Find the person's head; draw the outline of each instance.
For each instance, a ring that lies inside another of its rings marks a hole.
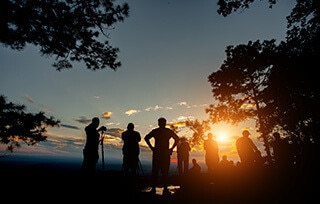
[[[161,127],[165,127],[166,125],[166,119],[162,117],[158,119],[158,126]]]
[[[192,160],[193,165],[194,164],[198,163],[197,162],[197,161],[194,157]]]
[[[181,138],[180,136],[180,141],[183,142],[187,140],[186,137],[182,136]]]
[[[127,128],[129,130],[134,130],[134,124],[132,123],[128,123]]]
[[[98,117],[94,117],[93,119],[92,117],[91,125],[96,128],[99,126],[100,120]]]
[[[245,137],[250,137],[248,136],[252,134],[247,130],[243,130],[242,135]]]
[[[207,137],[209,138],[207,139],[212,139],[213,138],[213,134],[211,133],[212,132],[208,133]]]
[[[222,158],[222,160],[225,160],[223,161],[227,160],[227,155],[223,155]]]

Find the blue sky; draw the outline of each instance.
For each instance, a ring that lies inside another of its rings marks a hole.
[[[51,65],[54,59],[41,56],[36,47],[28,46],[22,51],[14,51],[4,47],[0,47],[1,74],[0,79],[0,93],[6,96],[8,101],[26,105],[28,112],[34,112],[45,111],[47,116],[53,116],[61,121],[61,128],[50,128],[48,132],[49,141],[34,147],[25,147],[19,152],[37,152],[49,154],[66,155],[81,157],[85,137],[84,128],[92,117],[105,114],[106,118],[101,118],[101,125],[105,125],[109,130],[107,134],[107,143],[110,154],[114,152],[115,157],[120,156],[119,151],[122,144],[119,135],[119,130],[126,128],[127,123],[134,122],[136,130],[140,132],[142,137],[153,128],[157,126],[157,119],[164,116],[169,123],[178,122],[187,118],[202,120],[209,118],[204,109],[214,102],[207,77],[219,68],[225,58],[225,49],[229,45],[247,44],[248,41],[277,39],[277,43],[284,39],[286,30],[286,17],[292,9],[293,2],[289,0],[280,1],[270,10],[265,2],[256,1],[250,9],[235,13],[226,18],[217,14],[216,1],[210,0],[193,1],[189,0],[156,1],[142,0],[128,1],[130,8],[130,16],[123,22],[116,25],[114,29],[110,31],[110,44],[120,49],[119,59],[122,63],[121,67],[115,71],[108,69],[97,71],[87,70],[83,64],[76,63],[71,70],[56,71]],[[228,144],[221,142],[221,153],[234,154],[233,143],[234,139],[240,135],[243,128],[250,128],[255,133],[254,124],[243,123],[237,127],[233,127],[217,124],[212,130],[213,134],[217,135],[219,131],[224,131],[229,140]],[[252,134],[253,140],[259,135]]]

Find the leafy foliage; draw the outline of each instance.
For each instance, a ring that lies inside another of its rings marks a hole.
[[[103,35],[107,40],[109,36],[108,30],[113,29],[115,23],[124,21],[129,14],[129,7],[127,3],[120,5],[114,5],[114,0],[92,0],[88,1],[84,0],[35,0],[31,1],[25,0],[7,0],[1,2],[0,13],[0,30],[1,28],[0,41],[2,44],[15,50],[23,50],[28,43],[39,47],[41,54],[46,56],[55,57],[54,67],[59,71],[63,69],[68,69],[74,66],[70,63],[74,61],[80,62],[84,62],[87,68],[91,70],[103,69],[108,67],[114,70],[121,66],[121,62],[117,61],[119,49],[111,46],[108,40],[101,42]]]
[[[266,87],[266,83],[270,72],[271,66],[269,57],[275,48],[275,40],[265,41],[262,44],[260,41],[252,42],[250,41],[247,45],[229,46],[226,48],[227,58],[221,66],[219,70],[208,76],[208,80],[211,84],[214,99],[222,103],[215,105],[211,105],[209,109],[205,110],[210,114],[213,124],[222,120],[227,122],[236,123],[256,116],[258,110],[265,105],[261,94]]]
[[[46,128],[50,126],[52,127],[59,126],[60,121],[56,120],[52,117],[46,117],[44,113],[40,112],[35,114],[25,112],[25,105],[18,105],[11,102],[7,102],[5,96],[1,95],[0,98],[0,142],[8,145],[8,150],[13,151],[14,148],[20,146],[22,141],[28,145],[34,145],[42,141],[46,141],[47,136],[43,135],[46,133]]]
[[[190,144],[193,148],[195,146],[199,146],[203,145],[205,138],[204,139],[205,132],[210,130],[209,122],[205,120],[200,122],[201,121],[196,120],[192,121],[193,120],[187,120],[186,122],[185,120],[186,127],[193,131],[193,134],[191,138]]]
[[[223,121],[234,124],[248,119],[252,119],[256,120],[256,125],[259,132],[264,132],[265,128],[263,121],[265,121],[265,116],[263,113],[263,108],[267,105],[263,98],[266,87],[272,66],[272,54],[275,50],[275,40],[265,41],[262,44],[260,41],[252,42],[250,41],[247,45],[229,46],[226,48],[227,58],[221,66],[219,70],[209,75],[208,79],[211,84],[214,99],[218,101],[217,105],[211,104],[206,110],[210,117],[212,123]],[[265,146],[268,153],[269,151],[269,146]],[[267,142],[267,137],[262,138]]]
[[[211,84],[215,103],[206,110],[209,114],[211,122],[215,123],[221,121],[236,123],[248,119],[256,120],[257,131],[260,132],[265,144],[267,153],[270,157],[268,137],[273,131],[279,130],[291,137],[291,142],[320,143],[319,133],[320,113],[319,109],[320,101],[320,83],[316,71],[319,66],[320,49],[320,2],[316,0],[297,0],[296,4],[291,13],[287,18],[287,39],[275,45],[275,40],[250,42],[246,45],[228,46],[226,50],[226,59],[219,70],[208,76],[208,80]],[[218,14],[226,16],[240,9],[248,8],[255,0],[218,0]],[[270,7],[278,1],[268,0]]]
[[[251,6],[249,5],[255,1],[256,0],[219,0],[217,4],[219,7],[217,13],[225,17],[236,11],[240,9],[247,9]],[[276,0],[268,0],[269,6],[269,8],[273,8],[271,7],[278,1]]]

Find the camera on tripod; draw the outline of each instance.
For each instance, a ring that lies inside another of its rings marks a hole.
[[[101,126],[98,130],[98,131],[102,131],[103,132],[107,131],[107,128],[105,126]]]

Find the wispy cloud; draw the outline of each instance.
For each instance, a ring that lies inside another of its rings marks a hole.
[[[157,106],[145,108],[146,111],[151,111],[152,110],[156,111],[164,108],[158,105],[155,105]]]
[[[76,121],[83,124],[87,124],[91,122],[91,119],[89,119],[84,116],[80,116],[79,119],[73,119]]]
[[[81,129],[76,126],[64,124],[60,124],[60,126],[71,129]]]
[[[27,94],[23,95],[22,98],[26,100],[30,103],[36,106],[42,111],[47,113],[48,112],[53,112],[53,109],[50,108],[44,105],[36,103],[33,99],[32,97]]]
[[[183,106],[187,106],[187,102],[183,101],[184,102],[178,102],[178,105]]]
[[[117,126],[121,124],[118,122],[117,123],[113,122],[107,122],[109,123],[104,123],[108,126]]]
[[[174,108],[175,107],[168,106],[164,107],[159,105],[154,105],[156,106],[151,106],[144,109],[146,111],[155,111],[164,109],[167,110],[173,110]],[[205,107],[209,104],[191,105],[189,105],[186,101],[182,101],[177,103],[176,102],[177,106],[181,107],[192,108]]]
[[[186,126],[186,122],[184,121],[178,121],[176,122],[169,123],[166,125],[170,126],[177,127],[185,127]]]
[[[195,119],[194,116],[180,116],[176,119],[179,121],[193,120]]]
[[[111,136],[121,138],[121,133],[125,130],[118,128],[108,128],[106,133]]]
[[[126,115],[131,116],[132,115],[140,112],[140,110],[130,109],[128,110],[126,110],[125,113]]]
[[[34,103],[33,99],[28,95],[25,95],[21,97],[31,103]]]

